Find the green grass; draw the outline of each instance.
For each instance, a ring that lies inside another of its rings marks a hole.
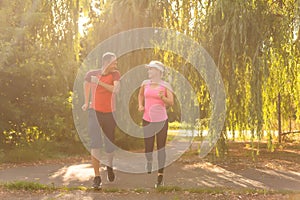
[[[0,187],[10,190],[16,190],[35,191],[65,191],[67,192],[77,190],[86,191],[89,189],[87,188],[82,186],[74,187],[65,187],[67,186],[58,187],[53,184],[49,185],[42,184],[37,182],[23,181],[13,181],[15,182],[0,183]]]
[[[162,186],[155,189],[159,192],[175,192],[176,190],[176,192],[180,191],[184,190],[183,189],[177,186]]]
[[[166,192],[185,192],[201,194],[214,194],[225,193],[223,192],[227,189],[223,188],[189,188],[185,189],[177,186],[164,186],[156,188],[156,191],[159,192],[165,193]]]
[[[284,190],[280,191],[274,191],[259,189],[242,189],[220,188],[182,188],[178,186],[163,186],[155,189],[155,191],[159,193],[172,193],[176,192],[180,193],[182,192],[186,192],[198,194],[222,194],[227,193],[244,195],[247,194],[252,194],[267,195],[278,194],[289,195],[287,194],[296,195],[300,195],[299,192],[287,191]],[[10,190],[20,190],[33,192],[36,191],[44,191],[51,192],[58,191],[69,192],[78,190],[83,191],[88,191],[86,192],[94,191],[94,189],[86,187],[81,186],[75,187],[57,187],[53,185],[46,185],[35,182],[19,181],[14,181],[16,182],[0,183],[0,188],[4,188]],[[124,193],[129,192],[144,193],[149,192],[149,189],[140,188],[125,190],[127,189],[111,188],[104,188],[98,191],[108,193]]]
[[[49,191],[56,190],[56,188],[52,185],[46,185],[35,182],[17,181],[15,182],[5,183],[1,185],[3,187],[10,190],[19,190],[34,191],[41,190],[45,191]]]
[[[10,190],[16,190],[35,191],[63,191],[67,192],[79,190],[82,191],[93,191],[94,189],[87,187],[82,186],[74,187],[67,187],[65,186],[59,187],[52,185],[47,185],[35,182],[19,181],[13,181],[15,182],[1,183],[0,182],[0,187]],[[115,188],[104,188],[100,190],[98,190],[107,193],[111,193],[124,192],[124,190],[123,189]],[[142,189],[141,189],[137,191],[142,191]]]
[[[148,191],[146,189],[142,188],[137,188],[133,190],[133,192],[140,193],[145,193]]]
[[[119,193],[127,191],[126,190],[115,188],[102,188],[101,190],[106,193]]]
[[[227,193],[238,194],[242,195],[249,194],[270,195],[275,194],[299,194],[299,192],[282,190],[278,191],[269,190],[261,189],[248,189],[250,188],[245,189],[241,189],[223,188],[218,187],[216,188],[183,188],[176,186],[163,186],[155,189],[157,190],[155,191],[163,193],[176,192],[186,192],[198,194],[222,194]]]
[[[193,188],[185,190],[191,193],[203,194],[201,193],[209,194],[217,194],[224,193],[225,189],[221,188]]]

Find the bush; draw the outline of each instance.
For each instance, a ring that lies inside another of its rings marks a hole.
[[[59,158],[68,156],[73,155],[83,155],[87,153],[86,149],[84,147],[81,143],[78,142],[76,143],[68,141],[62,142],[52,142],[43,140],[39,140],[30,144],[16,147],[11,149],[6,150],[5,154],[1,154],[1,151],[0,153],[0,157],[2,162],[20,163],[23,162],[33,162],[38,161],[55,158]]]

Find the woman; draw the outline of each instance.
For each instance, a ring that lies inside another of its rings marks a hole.
[[[173,96],[170,85],[166,82],[162,80],[162,76],[165,68],[162,62],[156,61],[152,61],[146,66],[148,69],[148,80],[144,80],[139,91],[138,101],[139,105],[138,111],[143,112],[143,123],[144,135],[145,151],[147,162],[146,168],[148,173],[150,174],[152,170],[153,151],[155,138],[156,138],[157,149],[158,153],[158,173],[157,182],[155,186],[156,187],[163,185],[163,179],[164,167],[166,159],[166,155],[165,148],[167,136],[168,126],[168,118],[166,108],[168,106],[173,106]]]

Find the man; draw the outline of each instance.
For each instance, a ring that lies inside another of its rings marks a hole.
[[[82,107],[83,111],[89,109],[89,122],[88,129],[90,138],[91,158],[95,176],[93,183],[93,188],[100,189],[102,185],[102,182],[100,174],[100,148],[102,147],[101,132],[101,128],[103,131],[104,135],[103,135],[105,147],[105,150],[108,156],[107,174],[107,178],[110,182],[114,181],[115,177],[113,170],[113,163],[114,141],[115,137],[114,133],[116,125],[113,115],[115,109],[113,101],[114,96],[113,93],[117,91],[118,86],[120,77],[120,72],[116,69],[117,65],[116,54],[109,52],[102,55],[102,66],[100,69],[94,70],[89,71],[85,76],[84,87],[84,95],[85,99],[84,104]]]

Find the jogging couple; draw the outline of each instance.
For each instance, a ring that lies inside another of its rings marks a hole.
[[[81,108],[85,111],[88,110],[88,130],[90,138],[91,158],[95,176],[93,182],[93,188],[100,189],[102,184],[102,180],[100,174],[100,150],[104,141],[105,150],[108,156],[107,173],[107,179],[112,183],[115,179],[115,175],[113,169],[113,159],[116,122],[113,116],[115,109],[113,98],[113,93],[117,92],[119,87],[120,73],[117,69],[117,58],[114,53],[108,52],[102,55],[102,65],[100,69],[90,71],[85,75],[84,82],[84,104]],[[146,169],[148,173],[152,173],[152,166],[154,143],[156,139],[158,155],[158,173],[156,187],[163,186],[163,176],[166,157],[165,147],[166,143],[168,127],[168,119],[166,107],[173,105],[173,95],[169,83],[162,80],[162,76],[165,70],[164,64],[158,61],[152,61],[146,65],[148,72],[148,79],[143,81],[140,88],[138,96],[138,111],[143,112],[143,122],[146,165]],[[103,137],[101,137],[101,130],[104,132]]]

